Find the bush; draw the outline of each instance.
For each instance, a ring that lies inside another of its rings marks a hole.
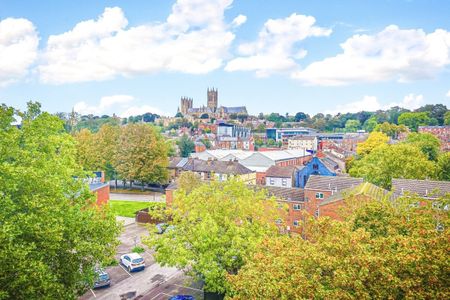
[[[137,246],[133,248],[132,251],[134,253],[141,253],[145,252],[145,249],[143,247]]]

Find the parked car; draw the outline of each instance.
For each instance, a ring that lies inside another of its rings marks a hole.
[[[175,227],[174,225],[170,225],[166,223],[159,223],[155,225],[156,229],[155,232],[158,234],[162,234],[169,231],[174,229]]]
[[[129,272],[141,270],[145,268],[145,263],[143,258],[137,253],[128,253],[130,254],[125,254],[121,256],[120,261],[122,265],[126,267]]]
[[[156,228],[155,232],[158,234],[160,234],[164,233],[166,229],[169,225],[166,223],[160,223],[156,224]]]
[[[97,276],[94,283],[93,288],[108,287],[109,287],[111,283],[109,274],[103,269],[96,269],[95,272]]]
[[[195,298],[193,296],[189,295],[176,295],[171,297],[170,296],[169,300],[195,300]]]

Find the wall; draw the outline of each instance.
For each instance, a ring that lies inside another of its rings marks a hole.
[[[296,176],[297,187],[304,188],[310,175],[336,176],[336,173],[335,173],[331,171],[327,168],[325,166],[317,157],[314,157],[304,168],[297,172],[295,176]],[[315,165],[317,165],[317,169],[314,168]]]
[[[110,198],[110,187],[109,185],[105,185],[105,186],[94,191],[94,192],[96,195],[97,199],[96,201],[97,205],[102,205],[107,204]]]
[[[270,177],[266,177],[266,181],[265,179],[266,184],[265,184],[266,186],[285,187],[291,188],[293,185],[292,178],[271,177]],[[283,185],[283,179],[285,179],[286,183],[286,185]],[[271,184],[271,183],[271,178],[273,182],[273,184]]]
[[[318,208],[319,203],[323,201],[333,194],[332,193],[332,192],[328,190],[313,190],[305,189],[304,193],[305,195],[305,208],[308,213],[312,215],[315,215],[315,213]],[[324,198],[322,199],[317,199],[316,196],[316,192],[320,192],[324,194]]]

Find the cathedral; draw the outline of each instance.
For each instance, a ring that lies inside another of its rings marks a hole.
[[[228,118],[231,114],[242,115],[248,115],[247,111],[245,106],[235,107],[230,107],[218,106],[218,89],[211,89],[207,88],[207,106],[203,106],[196,108],[193,107],[193,98],[182,97],[181,100],[180,107],[178,111],[182,114],[186,116],[191,116],[199,119],[202,115],[208,114],[208,118]]]

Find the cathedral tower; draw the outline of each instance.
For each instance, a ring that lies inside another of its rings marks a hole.
[[[211,89],[208,88],[207,91],[207,106],[212,112],[216,112],[216,111],[218,107],[218,90],[213,88]]]
[[[187,114],[189,109],[193,108],[193,100],[192,98],[182,97],[180,102],[181,102],[180,108],[181,114],[185,115]]]

